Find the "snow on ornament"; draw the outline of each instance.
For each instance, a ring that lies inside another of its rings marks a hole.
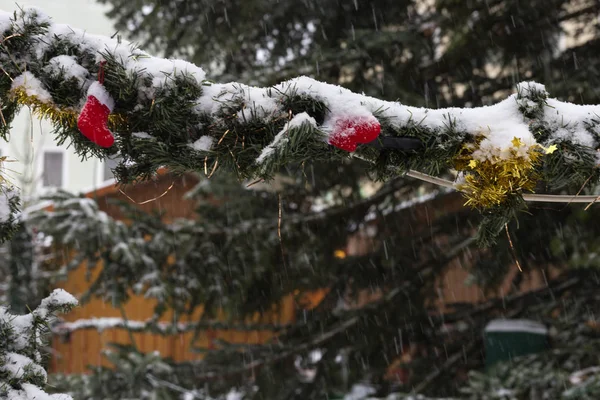
[[[372,142],[379,136],[381,129],[379,122],[373,115],[368,116],[352,117],[337,120],[329,137],[329,143],[336,147],[349,152],[355,151],[358,144],[364,144]]]
[[[78,128],[84,136],[99,146],[107,148],[114,144],[114,137],[112,133],[108,128],[108,118],[114,107],[114,100],[106,90],[103,85],[104,77],[103,62],[100,67],[98,82],[91,83],[87,93],[87,100],[78,118]]]

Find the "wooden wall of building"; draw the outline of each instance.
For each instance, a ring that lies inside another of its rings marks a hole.
[[[164,211],[166,220],[192,217],[194,213],[193,203],[182,199],[184,194],[198,182],[196,178],[188,175],[176,178],[167,173],[161,173],[155,181],[122,188],[108,187],[89,194],[97,200],[100,208],[115,218],[123,218],[118,207],[112,204],[110,200],[118,199],[136,203],[142,212]],[[110,343],[131,344],[131,337],[128,331],[121,329],[107,329],[100,332],[93,330],[79,330],[66,337],[56,337],[53,341],[53,356],[51,362],[51,372],[72,373],[86,372],[87,365],[107,365],[101,351]],[[124,317],[133,321],[144,321],[152,316],[154,306],[153,301],[139,296],[132,296],[131,300],[121,309],[115,308],[100,299],[94,299],[63,317],[67,321],[104,317]],[[438,302],[434,305],[442,313],[447,303],[464,302],[476,302],[485,300],[485,295],[479,287],[465,285],[468,274],[467,269],[457,260],[437,282]],[[133,340],[138,349],[143,352],[158,351],[163,356],[179,361],[197,359],[202,356],[189,350],[193,333],[165,336],[147,333],[133,333]],[[429,224],[439,216],[463,208],[464,199],[457,195],[434,200],[412,208],[407,223],[416,225]],[[267,331],[204,331],[196,342],[196,346],[209,348],[214,338],[236,343],[262,343],[272,338],[274,333]],[[289,295],[270,313],[255,317],[252,322],[286,324],[293,323],[296,318],[296,312],[300,307],[293,295]],[[71,272],[68,279],[59,286],[76,295],[84,293],[87,287],[86,266]],[[345,251],[349,255],[362,255],[377,244],[372,243],[365,232],[359,231],[351,238]],[[539,288],[545,285],[545,277],[534,274],[525,278],[522,290]],[[327,290],[317,290],[302,301],[309,309],[318,304]],[[520,273],[514,265],[499,293],[508,293],[514,273]],[[364,304],[379,297],[380,293],[375,292],[361,293],[358,303]],[[173,316],[167,314],[164,319],[166,323]],[[94,268],[96,274],[101,268],[101,264]]]
[[[166,222],[177,218],[189,218],[194,216],[194,207],[193,202],[183,199],[183,195],[197,184],[198,180],[193,176],[175,177],[167,173],[162,173],[153,181],[119,188],[111,186],[87,194],[98,202],[100,209],[117,219],[124,218],[118,206],[112,200],[120,200],[135,204],[143,212],[163,212]],[[89,329],[75,331],[68,336],[55,336],[52,345],[51,372],[66,373],[85,373],[88,365],[107,365],[106,359],[102,358],[102,351],[109,343],[131,344],[131,336],[127,330],[114,328],[101,331]],[[114,307],[100,299],[95,298],[62,317],[67,323],[82,319],[124,317],[132,321],[145,321],[153,315],[154,300],[132,295],[131,299],[124,305],[122,310]],[[201,355],[190,350],[193,332],[165,336],[147,333],[132,333],[135,346],[142,352],[158,351],[163,356],[179,361],[198,359]],[[196,347],[210,348],[214,339],[235,343],[262,343],[273,337],[273,331],[219,331],[204,331],[194,343]],[[257,315],[247,322],[270,324],[289,324],[295,321],[295,312],[298,307],[294,295],[287,295],[271,312],[261,316]],[[83,265],[70,273],[67,280],[61,283],[60,287],[77,296],[83,294],[88,287],[87,266]],[[317,305],[325,291],[317,291],[301,302],[304,304]],[[103,266],[97,264],[93,269],[92,277],[98,273]],[[174,315],[166,313],[163,322],[169,322]],[[199,310],[191,319],[198,318],[203,310]],[[185,323],[188,319],[184,317],[179,320]]]

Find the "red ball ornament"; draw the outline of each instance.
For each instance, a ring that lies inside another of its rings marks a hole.
[[[87,94],[87,100],[78,118],[78,128],[84,136],[99,146],[107,148],[114,144],[114,136],[107,126],[108,118],[114,107],[114,101],[100,82],[94,82],[90,87]]]
[[[379,135],[381,130],[381,126],[376,118],[372,116],[362,116],[351,119],[340,119],[336,121],[335,126],[329,137],[329,143],[336,147],[349,152],[355,151],[358,144],[365,144],[374,141]]]

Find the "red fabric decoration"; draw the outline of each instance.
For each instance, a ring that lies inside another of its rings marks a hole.
[[[356,150],[358,144],[365,144],[374,141],[379,135],[381,130],[381,126],[376,118],[372,116],[367,117],[359,117],[352,119],[341,119],[336,122],[334,129],[329,138],[329,143],[336,147],[349,152],[352,152]]]
[[[87,96],[87,100],[78,118],[78,128],[84,136],[99,146],[107,148],[114,144],[114,137],[108,127],[108,117],[114,107],[114,101],[103,86],[104,75],[103,64],[101,64],[99,74],[99,81],[92,83],[88,90]]]

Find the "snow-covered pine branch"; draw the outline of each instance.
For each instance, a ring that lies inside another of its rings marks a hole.
[[[42,400],[67,400],[72,398],[66,395],[49,395],[43,391],[47,378],[46,372],[42,366],[42,349],[46,342],[46,337],[49,332],[48,327],[55,313],[60,311],[65,312],[77,304],[77,300],[62,289],[56,289],[49,297],[45,298],[37,308],[29,314],[21,315],[13,315],[4,307],[0,306],[0,398],[7,399]]]
[[[485,211],[487,219],[482,228],[484,241],[488,240],[524,205],[522,194],[543,186],[550,189],[578,188],[584,183],[597,183],[597,151],[600,141],[598,127],[600,106],[572,104],[549,98],[543,85],[527,82],[518,85],[516,94],[492,106],[476,108],[429,109],[413,107],[362,95],[306,77],[300,77],[266,88],[251,87],[240,83],[210,83],[201,68],[183,61],[156,58],[121,40],[91,35],[65,25],[57,24],[37,9],[27,8],[14,13],[0,12],[0,60],[5,71],[0,77],[0,95],[4,124],[1,134],[6,135],[14,115],[21,106],[28,105],[54,123],[58,143],[71,142],[79,153],[103,156],[119,152],[124,159],[115,172],[119,181],[127,181],[150,176],[161,166],[177,171],[196,171],[210,175],[219,168],[233,169],[240,177],[270,177],[284,165],[314,161],[340,162],[351,155],[348,150],[371,162],[380,176],[389,177],[415,170],[438,176],[452,169],[458,171],[457,187],[464,192],[470,204]],[[115,145],[102,149],[78,131],[77,119],[89,96],[96,95],[110,112],[107,126],[115,137]],[[418,149],[389,144],[397,137],[410,137],[422,143]],[[104,78],[102,91],[96,90],[99,71]],[[381,132],[374,142],[365,145],[381,128]]]
[[[261,330],[280,331],[290,327],[292,325],[284,325],[275,323],[271,324],[245,323],[234,323],[219,321],[180,322],[176,323],[158,322],[152,319],[142,321],[132,320],[127,320],[116,317],[105,317],[101,318],[81,319],[71,322],[62,322],[53,326],[52,330],[55,335],[64,335],[83,330],[95,330],[101,332],[110,329],[126,329],[131,332],[147,332],[156,333],[162,335],[168,335],[195,331],[204,329],[248,331]]]

